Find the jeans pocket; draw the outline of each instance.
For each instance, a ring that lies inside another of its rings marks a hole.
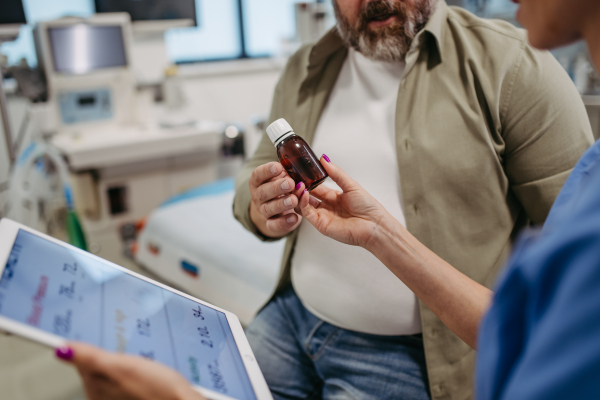
[[[307,354],[312,360],[318,359],[323,353],[327,346],[341,330],[338,328],[321,320],[314,325],[304,342],[304,346]]]

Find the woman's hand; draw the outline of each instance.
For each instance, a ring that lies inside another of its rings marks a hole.
[[[161,400],[207,400],[194,390],[184,377],[175,371],[156,362],[134,356],[106,352],[93,346],[80,343],[69,343],[68,347],[56,348],[56,355],[61,359],[71,363],[78,369],[84,384],[88,400],[140,400],[144,399]]]
[[[305,191],[300,193],[300,199],[297,209],[301,215],[321,233],[333,239],[346,244],[360,246],[366,248],[373,242],[384,224],[397,222],[378,201],[334,164],[330,162],[328,156],[322,155],[321,163],[333,181],[341,188],[343,193],[321,185],[309,193]]]
[[[340,192],[319,186],[310,193],[304,191],[298,194],[300,199],[296,210],[321,233],[343,243],[364,247],[373,254],[385,265],[458,336],[472,347],[476,349],[477,330],[482,317],[491,302],[492,292],[488,289],[464,275],[431,251],[413,236],[395,219],[385,210],[383,206],[338,167],[328,161],[324,154],[321,161],[328,174],[344,192]]]

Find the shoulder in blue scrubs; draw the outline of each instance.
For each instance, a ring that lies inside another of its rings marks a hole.
[[[600,140],[586,152],[577,164],[559,195],[542,230],[530,231],[523,234],[516,245],[512,256],[497,284],[493,303],[479,329],[476,400],[509,399],[545,400],[600,399]]]

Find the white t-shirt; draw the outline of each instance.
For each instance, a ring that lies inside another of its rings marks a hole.
[[[326,154],[381,203],[393,216],[405,225],[395,142],[395,120],[398,91],[404,63],[385,63],[370,60],[351,48],[318,124],[312,146],[316,155]],[[346,329],[380,335],[408,335],[421,332],[421,323],[416,296],[374,256],[363,248],[343,244],[322,235],[304,220],[300,226],[292,263],[292,283],[297,294],[307,309],[322,320]],[[340,190],[329,178],[323,185]]]

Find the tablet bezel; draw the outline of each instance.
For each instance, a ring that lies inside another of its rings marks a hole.
[[[257,400],[274,400],[257,363],[238,318],[232,313],[160,283],[78,248],[6,218],[1,218],[0,223],[0,278],[2,276],[18,233],[20,229],[28,232],[59,245],[105,263],[121,271],[208,307],[225,314],[230,327],[237,347]],[[0,315],[0,329],[46,345],[54,348],[64,345],[67,341],[61,337]],[[213,400],[232,400],[230,397],[190,383],[199,392]]]

